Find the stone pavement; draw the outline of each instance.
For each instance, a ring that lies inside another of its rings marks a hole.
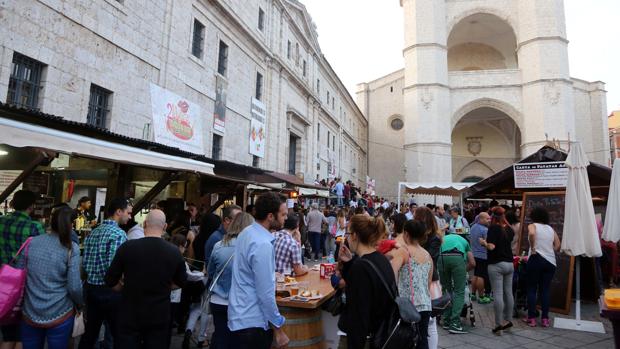
[[[476,328],[470,328],[470,334],[452,335],[439,327],[439,348],[446,348],[464,349],[477,348],[500,349],[516,348],[543,349],[574,348],[609,349],[614,348],[613,335],[610,321],[598,317],[598,306],[594,304],[582,304],[582,319],[593,321],[602,321],[605,328],[606,334],[583,332],[540,327],[530,328],[518,318],[513,320],[514,328],[509,332],[505,332],[501,337],[494,334],[490,331],[494,326],[494,313],[492,304],[482,305],[474,303],[474,310],[476,317]],[[551,319],[556,317],[575,318],[574,312],[567,316],[556,314],[550,314]]]

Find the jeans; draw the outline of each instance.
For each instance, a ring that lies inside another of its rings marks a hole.
[[[511,321],[513,312],[514,302],[512,291],[512,283],[514,271],[514,267],[513,263],[505,262],[501,262],[488,265],[488,272],[492,287],[494,299],[495,326],[498,327],[503,325],[502,320],[507,322]]]
[[[438,259],[438,267],[440,274],[440,278],[444,294],[447,293],[451,294],[452,298],[452,303],[444,312],[443,316],[445,324],[460,326],[460,314],[463,308],[467,274],[466,269],[466,263],[462,255],[440,255]]]
[[[334,237],[330,234],[324,234],[326,239],[326,247],[327,255],[331,254],[330,253],[335,255],[336,244],[335,243],[335,237]]]
[[[194,332],[198,320],[200,320],[199,326],[198,337],[198,341],[203,341],[206,339],[205,336],[206,330],[208,323],[208,313],[202,311],[201,303],[192,303],[190,306],[190,310],[188,320],[186,326],[186,331],[188,330]]]
[[[550,285],[554,275],[556,267],[538,254],[534,254],[529,257],[526,268],[528,283],[527,299],[528,311],[528,318],[536,318],[536,302],[537,290],[540,294],[541,299],[540,299],[542,314],[541,319],[548,319],[549,307]]]
[[[429,349],[429,342],[428,338],[429,334],[428,329],[431,312],[429,311],[420,311],[421,319],[418,325],[419,336],[418,343],[415,349]]]
[[[428,345],[429,349],[437,349],[438,347],[438,335],[436,323],[436,318],[432,316],[429,320],[428,329]]]
[[[319,259],[320,258],[321,246],[321,235],[323,235],[319,232],[309,232],[309,237],[312,247],[312,255],[313,253],[315,259]]]
[[[227,306],[218,304],[210,303],[211,312],[213,316],[214,328],[214,332],[213,336],[212,343],[214,343],[214,348],[221,349],[237,349],[240,345],[237,340],[236,336],[233,336],[230,331],[227,324],[228,320],[227,315]]]
[[[162,323],[158,326],[154,326],[143,328],[138,328],[131,326],[123,326],[118,329],[117,334],[118,340],[115,341],[115,349],[169,349],[171,333],[168,321]]]
[[[273,330],[265,330],[262,328],[249,328],[241,330],[232,332],[232,334],[238,342],[239,346],[236,348],[243,349],[270,349],[273,339]]]
[[[339,207],[343,207],[344,196],[340,195],[338,195],[337,198],[337,204]]]
[[[100,329],[104,321],[109,325],[112,335],[115,349],[118,345],[117,332],[117,316],[118,308],[121,298],[121,294],[112,290],[104,286],[94,286],[86,283],[85,287],[86,311],[86,319],[85,332],[80,341],[79,345],[79,349],[92,349],[98,340]]]
[[[74,316],[71,316],[60,324],[50,328],[44,328],[34,327],[25,322],[21,322],[21,337],[22,345],[24,349],[43,349],[47,340],[47,349],[66,349],[72,334],[74,321]]]

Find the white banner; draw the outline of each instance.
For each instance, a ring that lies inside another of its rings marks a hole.
[[[513,164],[514,180],[515,188],[561,188],[566,187],[568,176],[568,168],[566,167],[564,162],[544,162],[540,163]]]
[[[265,129],[266,115],[266,111],[264,103],[252,97],[251,115],[250,136],[249,142],[250,146],[249,153],[263,159],[265,155],[265,145],[266,133]]]
[[[150,87],[153,121],[153,125],[154,141],[166,145],[197,154],[204,154],[203,133],[203,122],[200,107],[196,104],[188,101],[172,92],[162,88],[152,83]]]

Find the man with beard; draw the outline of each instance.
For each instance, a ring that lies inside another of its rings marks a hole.
[[[269,191],[258,198],[255,205],[255,222],[242,231],[237,239],[235,251],[233,255],[231,291],[229,296],[228,315],[228,325],[239,344],[239,348],[246,349],[260,348],[269,349],[273,343],[276,348],[285,348],[289,340],[282,328],[285,320],[279,312],[275,298],[275,275],[274,236],[270,232],[281,230],[287,217],[287,207],[285,197]]]

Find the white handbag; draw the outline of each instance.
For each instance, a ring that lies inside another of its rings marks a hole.
[[[83,312],[79,312],[75,314],[74,322],[72,336],[73,337],[77,337],[82,335],[85,331],[85,325],[84,316]]]

